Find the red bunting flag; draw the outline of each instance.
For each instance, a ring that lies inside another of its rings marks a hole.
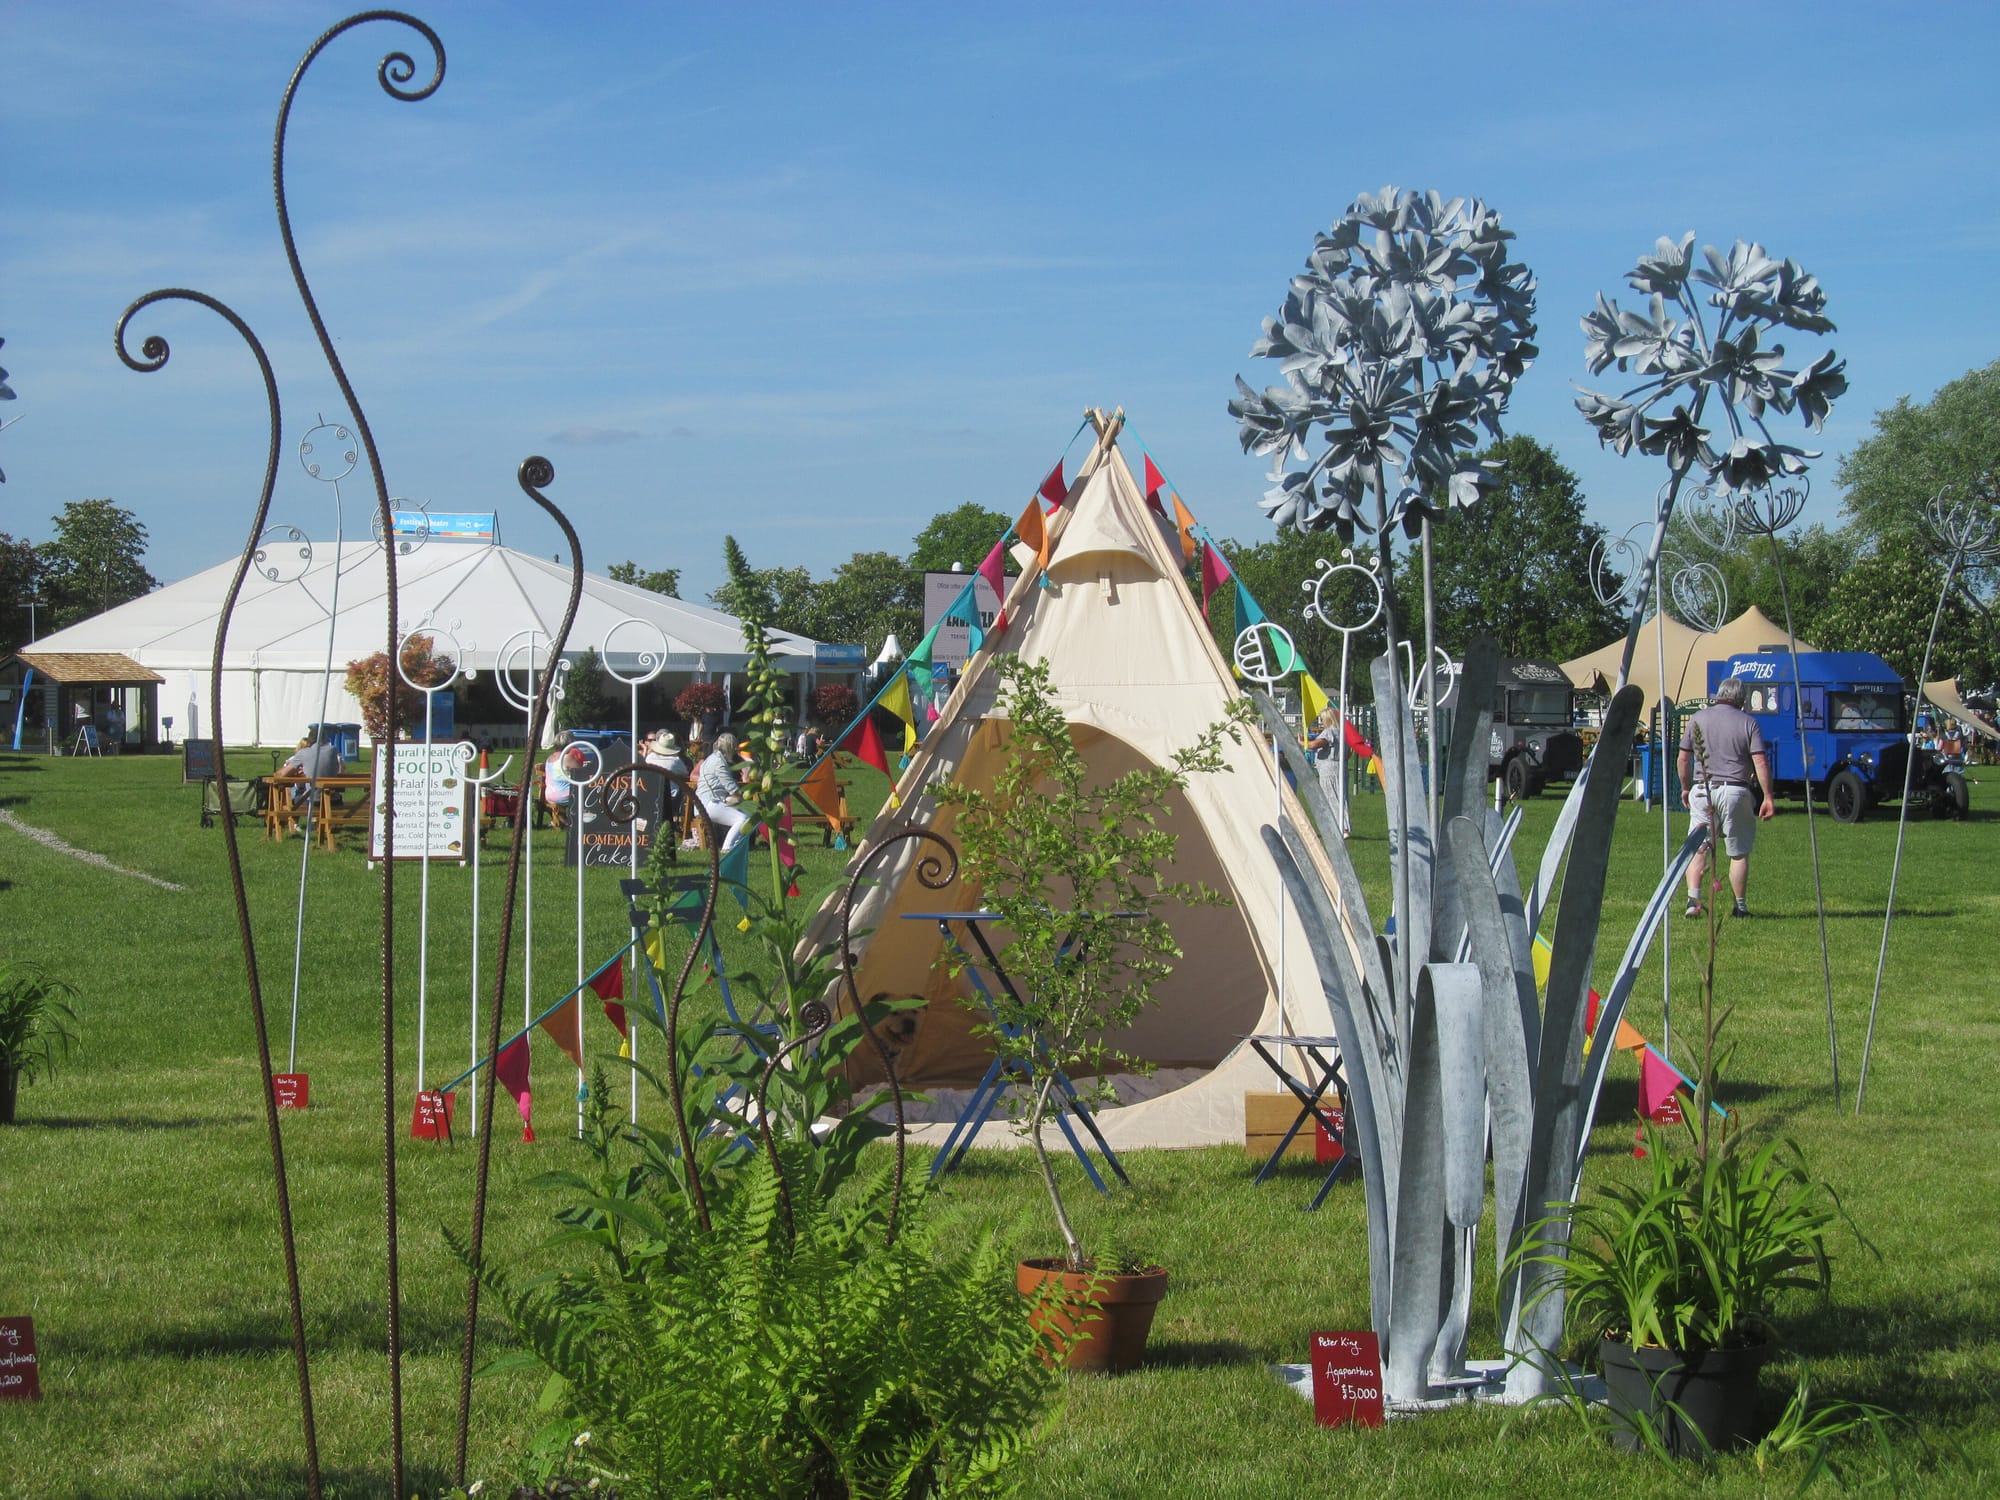
[[[530,1051],[526,1035],[517,1038],[501,1051],[495,1063],[495,1077],[513,1098],[524,1127],[523,1141],[532,1143],[535,1139],[531,1124],[531,1098],[529,1078]]]
[[[1204,541],[1201,545],[1201,580],[1203,592],[1203,609],[1206,614],[1212,594],[1231,576],[1229,567],[1217,549]]]
[[[1042,483],[1038,491],[1039,496],[1046,501],[1051,511],[1058,508],[1063,504],[1067,496],[1068,485],[1064,478],[1062,461],[1060,459]]]
[[[856,727],[849,732],[834,748],[852,753],[856,758],[887,775],[889,771],[887,757],[871,716],[864,716]]]
[[[628,1035],[628,1025],[624,1005],[615,1002],[622,1000],[625,993],[624,972],[622,962],[604,969],[589,981],[589,986],[604,1003],[603,1008],[605,1015],[623,1036]]]
[[[1144,496],[1147,507],[1164,515],[1164,508],[1160,499],[1160,492],[1165,486],[1164,478],[1149,455],[1144,457]]]
[[[1641,1114],[1660,1123],[1671,1123],[1679,1119],[1678,1095],[1687,1080],[1650,1046],[1640,1056],[1639,1110]]]

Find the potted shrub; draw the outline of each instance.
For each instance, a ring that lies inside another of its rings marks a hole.
[[[1827,1294],[1831,1279],[1826,1241],[1840,1207],[1832,1190],[1812,1177],[1796,1144],[1783,1140],[1753,1141],[1737,1113],[1720,1111],[1712,1102],[1731,1049],[1717,1050],[1721,1025],[1715,1007],[1716,902],[1710,901],[1694,1099],[1677,1129],[1685,1139],[1677,1151],[1668,1130],[1647,1122],[1641,1180],[1600,1186],[1593,1199],[1565,1205],[1530,1228],[1517,1255],[1550,1267],[1532,1300],[1562,1290],[1571,1327],[1596,1342],[1607,1387],[1613,1441],[1630,1452],[1646,1446],[1678,1458],[1717,1452],[1763,1435],[1755,1398],[1758,1372],[1780,1347],[1775,1315],[1793,1290]]]
[[[79,1021],[69,1001],[77,993],[71,985],[50,976],[39,963],[16,959],[0,965],[0,1125],[15,1123],[18,1087],[53,1072],[58,1053],[65,1057],[76,1039],[73,1028]]]
[[[726,708],[725,694],[721,685],[713,682],[693,682],[674,699],[674,711],[693,725],[700,727],[702,740],[711,739]]]
[[[1170,903],[1218,904],[1227,899],[1206,887],[1163,880],[1161,871],[1173,858],[1178,836],[1164,826],[1170,794],[1185,787],[1190,776],[1227,770],[1219,749],[1224,734],[1236,737],[1250,707],[1246,699],[1165,767],[1144,767],[1096,784],[1051,690],[1047,665],[995,657],[1009,736],[1001,766],[989,788],[950,783],[938,789],[938,802],[955,808],[962,875],[1010,938],[1003,959],[1013,985],[992,995],[994,1010],[977,1029],[1020,1085],[1007,1095],[1016,1123],[1033,1152],[1063,1254],[1021,1262],[1017,1284],[1070,1368],[1128,1369],[1136,1365],[1168,1278],[1165,1269],[1129,1257],[1087,1254],[1067,1211],[1044,1135],[1052,1112],[1065,1104],[1053,1092],[1058,1073],[1077,1083],[1087,1102],[1111,1102],[1110,1074],[1148,1071],[1147,1063],[1119,1051],[1115,1038],[1145,1009],[1181,952],[1160,909]]]

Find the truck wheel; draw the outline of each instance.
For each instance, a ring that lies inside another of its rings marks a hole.
[[[1945,771],[1944,782],[1948,816],[1961,820],[1969,815],[1969,788],[1966,778],[1958,771]]]
[[[1503,774],[1506,795],[1509,801],[1518,801],[1538,793],[1540,789],[1530,774],[1525,757],[1517,755],[1506,763]]]
[[[1860,820],[1868,806],[1867,786],[1859,774],[1851,769],[1841,769],[1828,782],[1826,798],[1829,811],[1836,822],[1850,825]]]

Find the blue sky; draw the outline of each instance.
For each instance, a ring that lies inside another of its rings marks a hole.
[[[1852,385],[1821,438],[1811,519],[1838,520],[1836,461],[1899,394],[1919,397],[2000,353],[2000,131],[1991,99],[2000,20],[1990,5],[1675,5],[567,5],[451,2],[420,8],[447,44],[448,76],[431,100],[399,105],[374,84],[376,60],[421,38],[383,22],[347,34],[314,64],[293,114],[287,174],[300,253],[381,449],[391,493],[437,510],[498,509],[507,542],[549,555],[561,540],[514,486],[520,459],[546,453],[593,569],[626,558],[683,568],[690,597],[706,595],[731,530],[759,564],[803,563],[822,575],[856,549],[903,550],[932,514],[967,500],[1017,510],[1091,404],[1120,405],[1199,517],[1219,536],[1262,537],[1263,461],[1242,456],[1225,405],[1238,372],[1260,386],[1277,375],[1245,352],[1321,229],[1359,192],[1391,183],[1483,197],[1501,213],[1540,279],[1541,360],[1518,385],[1507,425],[1548,442],[1583,479],[1594,519],[1620,530],[1643,515],[1664,465],[1602,453],[1569,403],[1584,371],[1578,319],[1661,234],[1755,239],[1820,276]],[[338,11],[290,3],[9,3],[0,6],[0,333],[21,422],[0,437],[0,529],[41,541],[65,501],[108,494],[151,527],[153,572],[178,578],[240,548],[261,478],[266,425],[255,367],[225,326],[200,310],[155,310],[136,330],[173,341],[168,368],[143,377],[117,363],[110,335],[123,306],[156,286],[194,286],[236,307],[270,348],[286,410],[274,520],[331,535],[331,496],[295,460],[299,437],[342,406],[290,283],[270,195],[270,130],[290,70]],[[370,492],[349,482],[349,526]]]

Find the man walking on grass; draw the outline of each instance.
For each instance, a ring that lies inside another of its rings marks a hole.
[[[1709,706],[1692,715],[1683,731],[1677,769],[1688,798],[1691,828],[1718,826],[1729,860],[1729,878],[1734,897],[1732,916],[1747,917],[1747,871],[1758,822],[1775,816],[1769,753],[1756,719],[1742,709],[1747,684],[1733,675],[1718,686]],[[1705,843],[1688,866],[1686,918],[1702,916],[1701,885],[1711,850]],[[1700,748],[1700,765],[1694,765],[1697,743]]]

